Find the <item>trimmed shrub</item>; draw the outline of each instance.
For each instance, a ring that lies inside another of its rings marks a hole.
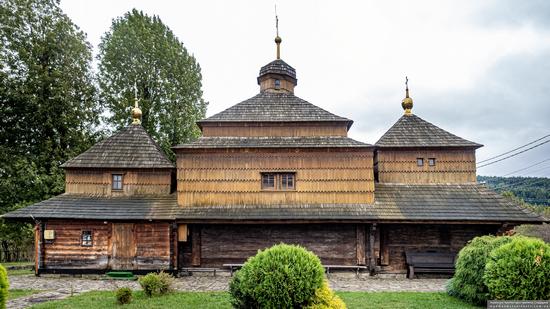
[[[123,287],[116,290],[116,295],[117,303],[121,305],[130,303],[132,299],[132,291],[130,288],[126,287]]]
[[[308,309],[345,309],[347,308],[345,304],[340,297],[335,294],[330,288],[327,280],[324,280],[321,288],[317,289],[310,304],[303,308]]]
[[[166,294],[172,291],[172,287],[174,279],[170,274],[161,271],[160,273],[150,273],[140,278],[139,282],[146,295],[150,297],[153,296],[158,296]]]
[[[6,304],[8,296],[9,283],[6,269],[1,265],[0,266],[0,309],[6,309]]]
[[[474,304],[485,304],[488,298],[488,289],[484,282],[483,276],[485,270],[485,266],[491,251],[496,248],[510,242],[513,237],[505,236],[496,237],[488,235],[474,238],[459,252],[455,267],[455,272],[454,277],[447,283],[447,290],[448,294],[465,300]]]
[[[486,265],[484,279],[489,291],[491,299],[504,300],[546,300],[550,299],[550,245],[539,239],[518,236],[513,238],[511,242],[495,249],[491,253]]]
[[[302,247],[294,245],[279,244],[267,249],[248,259],[242,268],[237,272],[230,283],[231,304],[236,308],[300,308],[310,304],[317,290],[322,287],[324,278],[324,270],[319,259],[316,255]]]

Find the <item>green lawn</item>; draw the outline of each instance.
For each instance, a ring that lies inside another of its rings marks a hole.
[[[434,308],[476,308],[446,295],[445,293],[396,292],[379,292],[375,293],[363,292],[336,292],[343,298],[349,309],[358,308],[419,308],[423,309]],[[229,294],[225,292],[180,292],[161,297],[148,298],[140,291],[134,293],[134,299],[130,305],[126,305],[122,308],[201,308],[231,308],[229,300]],[[82,294],[58,301],[41,304],[31,307],[35,309],[56,308],[121,308],[115,301],[114,292],[102,292],[96,291]]]
[[[13,299],[30,295],[35,294],[40,292],[42,291],[37,290],[19,289],[12,289],[8,291],[8,299]]]
[[[31,275],[35,272],[31,269],[15,269],[17,270],[7,270],[8,276]],[[35,264],[32,262],[12,262],[8,263],[1,263],[4,267],[13,266],[27,266],[30,268]]]
[[[2,265],[6,267],[11,266],[28,266],[32,267],[34,264],[34,262],[9,262],[7,263],[0,263]]]

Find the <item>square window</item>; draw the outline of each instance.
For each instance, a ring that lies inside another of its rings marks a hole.
[[[112,190],[122,190],[123,188],[123,175],[121,174],[113,174],[112,177]]]
[[[271,173],[262,173],[262,189],[267,190],[274,190],[275,188],[275,174]]]
[[[436,159],[434,158],[429,158],[428,160],[429,166],[435,166],[436,163]]]
[[[92,231],[86,230],[88,231],[82,231],[81,236],[81,245],[84,246],[92,246],[93,244],[93,240]]]
[[[422,166],[424,165],[424,159],[422,158],[417,158],[417,166],[421,167]]]

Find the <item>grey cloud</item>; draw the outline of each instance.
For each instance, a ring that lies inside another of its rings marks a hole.
[[[550,28],[550,1],[544,0],[503,0],[501,1],[495,1],[490,5],[487,6],[477,14],[475,16],[476,21],[486,26],[518,26],[527,23],[531,23],[537,27]]]

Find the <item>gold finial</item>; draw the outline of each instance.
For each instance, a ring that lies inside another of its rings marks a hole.
[[[409,97],[408,78],[406,75],[406,96],[402,101],[402,106],[405,111],[405,115],[412,115],[413,100]]]
[[[142,112],[140,108],[138,106],[138,98],[137,87],[137,83],[135,83],[134,86],[134,98],[135,102],[134,107],[131,112],[132,118],[133,118],[132,123],[132,124],[137,125],[141,124],[141,120]]]
[[[275,6],[275,10],[276,22],[276,33],[275,42],[277,45],[277,55],[276,59],[280,59],[280,45],[282,41],[281,37],[279,37],[278,26],[278,17],[276,8],[276,4]]]

